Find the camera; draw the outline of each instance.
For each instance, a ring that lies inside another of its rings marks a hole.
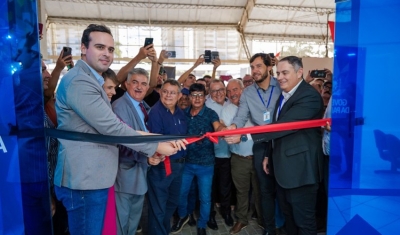
[[[314,78],[324,78],[326,77],[326,73],[325,70],[312,70],[310,74],[311,77]]]
[[[212,51],[211,54],[211,61],[219,58],[219,52],[217,51]]]
[[[176,51],[166,51],[165,55],[166,54],[167,57],[168,55],[168,58],[176,58]]]

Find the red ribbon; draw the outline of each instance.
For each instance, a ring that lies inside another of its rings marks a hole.
[[[289,130],[293,130],[318,127],[325,126],[327,122],[331,123],[331,118],[326,118],[328,119],[323,119],[304,121],[290,122],[286,123],[272,124],[252,127],[240,128],[232,130],[228,130],[216,132],[206,132],[203,136],[196,138],[188,138],[186,139],[190,144],[204,138],[207,138],[214,143],[218,143],[218,137],[232,135],[253,134],[257,134],[271,132],[285,131]]]
[[[165,156],[164,165],[165,165],[166,175],[167,177],[172,173],[170,160],[169,156]]]
[[[199,137],[195,137],[185,138],[189,145],[204,138],[208,138],[212,143],[218,143],[218,137],[231,135],[254,134],[258,134],[262,133],[284,131],[318,127],[325,126],[327,122],[331,123],[331,118],[322,119],[306,121],[288,122],[289,123],[271,124],[267,125],[250,127],[234,129],[235,130],[228,130],[216,132],[206,132],[203,136]],[[166,172],[166,176],[169,176],[171,173],[171,168],[169,156],[166,156],[164,161]]]

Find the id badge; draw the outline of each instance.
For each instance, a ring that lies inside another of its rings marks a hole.
[[[263,114],[263,121],[267,123],[271,123],[271,116],[269,111],[265,111]]]

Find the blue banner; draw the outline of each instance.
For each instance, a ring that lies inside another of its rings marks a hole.
[[[0,6],[0,126],[0,234],[51,234],[51,219],[45,142],[44,131],[31,136],[18,137],[9,133],[43,128],[44,124],[42,76],[41,78],[41,62],[39,48],[39,42],[36,1],[1,1]]]

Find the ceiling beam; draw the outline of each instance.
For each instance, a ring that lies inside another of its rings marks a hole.
[[[307,22],[289,21],[268,20],[258,19],[249,19],[248,22],[260,23],[264,24],[287,25],[300,26],[311,27],[326,28],[328,24],[324,23],[319,23]]]
[[[67,17],[53,16],[48,16],[49,23],[65,24],[70,25],[87,25],[91,23],[97,23],[109,25],[134,26],[149,26],[149,22],[146,20],[133,20],[111,19],[85,18]],[[237,24],[228,23],[210,22],[200,22],[178,21],[151,21],[151,27],[179,28],[214,28],[212,29],[221,28],[225,28],[236,29]]]
[[[255,4],[256,0],[247,0],[247,2],[244,8],[240,22],[238,23],[239,25],[239,30],[237,31],[244,31],[245,28],[250,16],[251,12],[252,11]]]
[[[121,6],[130,7],[149,8],[153,8],[176,9],[243,9],[243,6],[234,6],[212,5],[193,4],[171,3],[167,3],[145,2],[137,2],[118,0],[109,1],[103,0],[47,0],[47,1],[75,3],[97,4],[98,5],[108,5]]]
[[[240,22],[238,22],[237,29],[238,32],[241,38],[241,40],[242,46],[245,51],[246,56],[249,60],[250,56],[250,52],[247,43],[246,38],[244,32],[246,26],[248,22],[251,12],[252,11],[255,4],[256,0],[247,0],[246,4],[244,8]]]
[[[266,34],[250,33],[246,33],[246,37],[251,40],[264,40],[283,41],[319,41],[324,42],[327,36],[323,35],[310,35],[290,34]]]
[[[320,15],[330,14],[335,12],[335,10],[334,8],[330,8],[312,7],[305,7],[293,6],[281,5],[261,4],[255,4],[254,8],[263,8],[279,10],[295,11],[310,12],[315,12],[319,14]]]

